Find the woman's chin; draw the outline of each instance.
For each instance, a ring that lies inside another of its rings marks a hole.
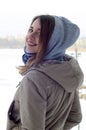
[[[29,53],[37,53],[37,48],[32,47],[28,47],[27,49],[26,47],[26,51]]]
[[[31,53],[36,53],[36,51],[34,50],[29,49],[27,50],[26,51],[26,52]]]

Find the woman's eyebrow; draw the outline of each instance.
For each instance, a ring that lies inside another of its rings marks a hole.
[[[33,28],[31,25],[30,28]]]
[[[30,28],[31,29],[35,28],[31,25]],[[38,28],[37,31],[40,31],[41,29],[42,28]]]

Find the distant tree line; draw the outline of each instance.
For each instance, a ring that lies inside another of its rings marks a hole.
[[[0,38],[0,48],[23,48],[23,47],[25,43],[24,38],[20,37],[17,38],[13,37],[9,37],[5,38]]]
[[[79,38],[75,44],[73,44],[73,46],[69,48],[69,50],[80,51],[86,51],[86,38],[80,38],[80,40]]]
[[[9,36],[5,38],[0,38],[0,48],[23,48],[25,44],[25,37],[24,36],[20,36],[16,38],[12,36]],[[77,48],[79,48],[86,49],[86,38],[82,38],[80,39],[76,42]],[[71,47],[74,48],[74,45]]]

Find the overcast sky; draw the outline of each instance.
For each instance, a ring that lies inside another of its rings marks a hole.
[[[71,21],[77,23],[80,28],[81,32],[80,37],[86,37],[86,2],[85,2],[86,0],[0,0],[0,37],[5,37],[11,35],[15,36],[22,35],[26,35],[28,29],[31,21],[32,19],[35,15],[44,14],[51,14],[61,16],[63,16],[71,20]]]

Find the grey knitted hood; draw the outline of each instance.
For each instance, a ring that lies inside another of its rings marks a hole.
[[[47,52],[44,59],[58,59],[58,57],[63,56],[65,53],[66,49],[74,44],[78,38],[80,33],[80,30],[78,26],[67,19],[63,17],[54,16],[55,20],[55,25],[54,30],[48,45]]]

